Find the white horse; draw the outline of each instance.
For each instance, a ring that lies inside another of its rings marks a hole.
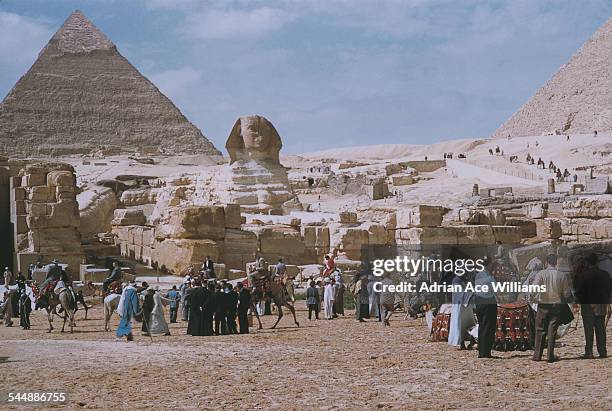
[[[105,327],[105,331],[110,331],[110,320],[113,314],[118,307],[121,296],[121,294],[112,293],[105,297],[104,302],[104,309]]]

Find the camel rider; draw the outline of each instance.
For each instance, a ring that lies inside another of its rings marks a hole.
[[[254,280],[257,279],[269,278],[269,273],[267,269],[267,263],[263,257],[260,257],[252,264],[248,274],[248,282],[253,290],[255,284]]]
[[[276,267],[273,279],[274,280],[278,279],[278,280],[283,286],[283,290],[288,296],[288,292],[286,288],[286,282],[287,278],[286,275],[287,271],[287,267],[283,260],[283,258],[279,258]]]
[[[103,290],[104,292],[108,291],[108,287],[114,282],[117,281],[121,281],[122,277],[122,271],[119,265],[118,261],[114,261],[113,264],[113,268],[111,272],[110,276],[103,281]]]

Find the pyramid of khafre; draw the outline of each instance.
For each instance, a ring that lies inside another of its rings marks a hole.
[[[73,12],[40,53],[38,58],[26,74],[19,80],[0,105],[0,151],[13,155],[41,155],[87,153],[102,150],[108,152],[130,152],[160,149],[167,153],[221,154],[202,134],[200,130],[187,120],[177,107],[119,53],[113,43],[78,10]]]
[[[494,132],[493,137],[539,135],[545,132],[553,132],[557,130],[567,133],[591,133],[595,130],[602,131],[612,131],[612,18],[610,18],[557,72],[550,80],[498,129]]]

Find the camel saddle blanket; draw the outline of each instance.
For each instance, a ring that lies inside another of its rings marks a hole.
[[[497,327],[495,335],[495,348],[501,351],[511,351],[516,349],[525,350],[530,348],[530,312],[528,303],[524,301],[518,301],[506,304],[500,304],[497,309]]]
[[[430,341],[435,342],[447,341],[448,337],[451,313],[438,313],[434,318],[432,323],[432,327],[430,335]]]

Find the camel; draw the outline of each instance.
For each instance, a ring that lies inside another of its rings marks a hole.
[[[299,328],[299,323],[296,318],[295,309],[291,301],[292,300],[283,289],[284,285],[277,281],[269,280],[270,288],[269,292],[271,296],[266,296],[267,293],[262,291],[252,293],[251,306],[251,312],[255,313],[259,325],[258,329],[262,329],[263,327],[256,308],[256,304],[263,300],[271,298],[278,309],[276,323],[270,328],[274,329],[280,321],[283,316],[282,306],[287,307],[293,315],[294,322]]]

